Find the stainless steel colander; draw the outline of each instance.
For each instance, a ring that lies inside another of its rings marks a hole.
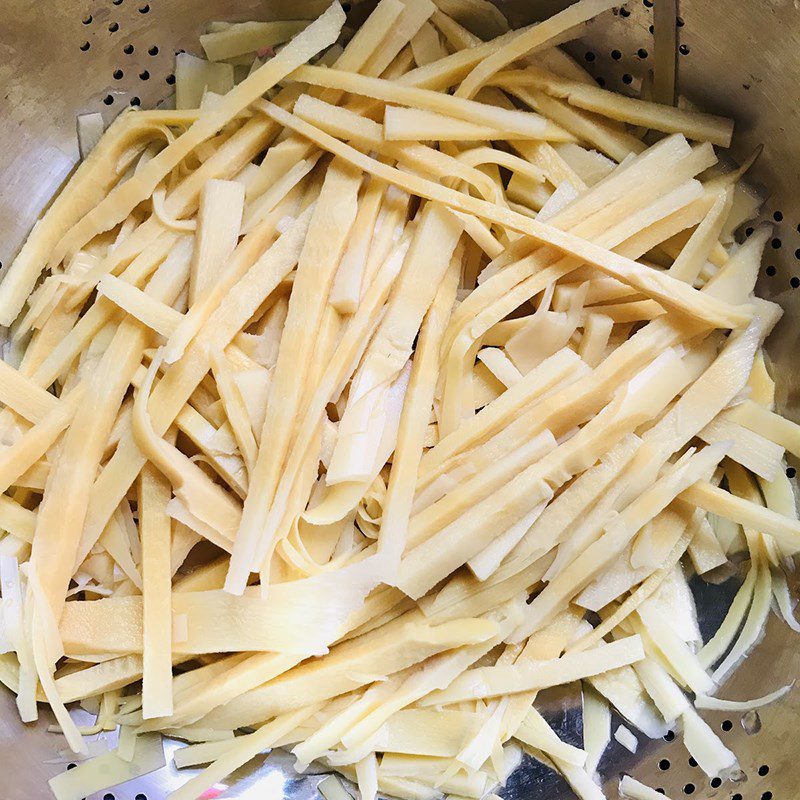
[[[108,123],[129,103],[152,108],[170,94],[175,51],[197,49],[198,36],[208,20],[268,19],[269,0],[0,0],[0,263],[9,261],[45,204],[72,169],[78,157],[75,129],[76,114],[100,110]],[[783,305],[785,316],[768,343],[782,413],[800,418],[800,371],[795,367],[800,309],[800,6],[799,0],[683,0],[678,18],[680,87],[683,94],[706,110],[731,116],[738,122],[733,155],[742,157],[761,142],[766,148],[751,174],[770,197],[762,215],[776,226],[758,293]],[[704,711],[705,718],[739,757],[743,773],[737,783],[710,781],[693,762],[679,741],[643,741],[635,756],[613,741],[599,766],[609,798],[617,797],[616,780],[625,771],[674,798],[721,798],[735,800],[794,800],[800,796],[800,689],[795,689],[777,703],[750,715]],[[652,58],[653,0],[633,0],[596,20],[568,49],[611,89],[636,89]],[[26,728],[19,723],[11,695],[0,690],[0,800],[38,800],[50,797],[45,781],[68,766],[57,754],[66,746],[62,738],[46,732],[47,720]],[[773,617],[757,650],[724,686],[721,695],[738,699],[762,695],[800,676],[800,639]],[[234,775],[223,797],[304,800],[315,795],[319,777],[295,777],[288,758],[277,754],[258,759]],[[502,793],[508,798],[560,800],[573,797],[566,783],[538,763],[526,760]],[[93,800],[160,800],[194,771],[169,768],[89,798]],[[547,693],[544,713],[562,738],[580,743],[580,714],[574,690]],[[696,595],[705,639],[716,628],[738,583],[736,575],[719,587],[696,582]],[[569,3],[559,0],[497,0],[515,27],[554,13]]]

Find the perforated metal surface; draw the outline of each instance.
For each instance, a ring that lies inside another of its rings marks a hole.
[[[152,108],[169,95],[174,53],[181,49],[197,51],[197,38],[208,20],[269,19],[269,0],[101,0],[60,0],[47,4],[25,0],[3,0],[0,28],[0,261],[8,262],[43,207],[76,163],[75,116],[99,110],[108,122],[131,102]],[[766,149],[752,174],[772,195],[763,212],[777,230],[759,285],[760,294],[781,303],[788,312],[770,340],[769,351],[777,375],[779,405],[790,417],[798,419],[797,320],[800,310],[800,134],[800,11],[791,0],[683,0],[679,19],[681,91],[703,108],[732,116],[738,121],[734,156],[742,157],[760,142]],[[704,711],[704,717],[739,756],[744,775],[741,782],[715,785],[693,763],[679,741],[650,741],[641,736],[636,756],[612,742],[601,764],[607,795],[615,798],[618,774],[628,772],[671,796],[747,800],[793,800],[799,795],[800,775],[796,730],[800,714],[800,689],[756,716]],[[608,87],[618,90],[636,89],[652,58],[652,1],[629,3],[595,21],[569,50]],[[65,746],[62,738],[45,732],[45,724],[23,727],[18,721],[11,696],[0,690],[0,799],[36,800],[50,796],[44,782],[67,765],[50,763]],[[763,694],[800,676],[798,640],[778,621],[771,618],[763,643],[721,691],[722,696],[739,699]],[[275,755],[257,760],[233,777],[225,797],[305,800],[314,795],[318,777],[295,779],[286,757]],[[573,796],[563,781],[541,765],[528,760],[512,778],[503,795],[509,798],[561,800]],[[193,772],[167,769],[93,797],[120,800],[159,800]],[[547,717],[562,737],[579,744],[581,734],[576,692],[565,690],[544,696]],[[696,590],[704,636],[714,630],[738,581],[734,578],[718,588],[697,581]],[[546,16],[567,4],[559,0],[498,0],[515,26]]]

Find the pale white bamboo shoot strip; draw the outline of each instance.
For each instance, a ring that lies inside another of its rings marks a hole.
[[[27,431],[13,444],[0,451],[0,486],[4,492],[20,478],[35,466],[39,459],[43,458],[60,434],[69,424],[85,395],[85,385],[81,384],[73,389],[64,399],[59,401],[56,409]]]
[[[448,54],[441,44],[439,39],[439,35],[435,27],[426,21],[410,42],[411,49],[416,63],[419,66],[436,61],[444,57]]]
[[[479,124],[446,116],[438,112],[387,105],[384,117],[384,136],[389,141],[466,141],[513,140],[517,138],[532,138],[530,134],[519,134],[515,131],[499,128],[496,119],[493,126]],[[564,134],[550,134],[548,138],[563,140]],[[535,139],[542,139],[542,132],[537,132]]]
[[[223,101],[202,114],[186,132],[147,163],[140,172],[120,186],[113,190],[64,235],[51,254],[50,264],[55,267],[67,256],[80,248],[94,237],[125,219],[138,203],[150,196],[162,179],[196,147],[211,137],[232,118],[308,59],[335,42],[345,21],[345,15],[338,3],[334,2],[324,14],[301,32],[275,56],[227,94]]]
[[[632,664],[644,658],[644,652],[639,636],[633,636],[577,654],[569,654],[547,661],[525,661],[509,665],[483,667],[467,671],[452,682],[448,688],[431,694],[419,703],[423,707],[434,705],[455,703],[482,698],[546,688],[550,686],[560,685]]]
[[[172,687],[172,602],[170,557],[171,521],[165,510],[171,494],[169,484],[152,466],[146,466],[140,478],[139,493],[139,529],[142,551],[143,610],[143,713],[145,718],[169,717],[173,710]]]
[[[214,63],[184,52],[176,55],[175,62],[175,104],[177,109],[199,109],[204,96],[208,91],[222,96],[232,89],[234,84],[234,69],[231,64]]]
[[[220,272],[225,268],[237,245],[241,225],[245,194],[244,185],[235,181],[225,181],[214,179],[207,181],[201,192],[197,220],[197,231],[189,282],[189,306],[193,305],[218,280]]]
[[[4,361],[0,361],[0,401],[24,418],[33,423],[38,423],[49,414],[57,410],[59,406],[59,402],[57,398],[43,389],[30,379]]]
[[[535,113],[503,109],[483,103],[430,90],[402,85],[402,81],[398,82],[349,73],[339,69],[327,69],[311,66],[304,66],[294,72],[293,77],[313,85],[359,94],[389,103],[396,104],[435,113],[485,127],[500,128],[516,134],[522,139],[540,139],[563,136],[563,131]]]
[[[733,122],[724,118],[665,106],[607,91],[599,87],[570,81],[539,68],[531,67],[523,71],[514,71],[499,73],[492,78],[500,85],[505,87],[524,86],[544,91],[553,96],[567,100],[570,104],[615,120],[656,129],[669,133],[680,132],[692,139],[711,142],[724,147],[730,146],[733,129]]]
[[[284,43],[305,28],[308,23],[300,20],[286,21],[254,22],[235,23],[222,30],[202,34],[199,39],[207,58],[211,61],[219,62],[237,56],[258,51],[264,48]]]
[[[786,552],[793,553],[800,551],[800,523],[796,520],[789,519],[769,509],[732,494],[707,482],[699,482],[686,489],[681,495],[681,499],[716,515],[774,537]]]
[[[134,286],[112,275],[106,275],[98,285],[98,293],[112,301],[117,306],[152,330],[167,338],[172,335],[183,319],[184,315],[165,304],[153,298]]]

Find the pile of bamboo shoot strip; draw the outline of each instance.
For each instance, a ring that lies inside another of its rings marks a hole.
[[[180,766],[211,764],[172,796],[194,798],[266,748],[292,747],[300,770],[317,761],[358,782],[362,796],[437,797],[444,793],[478,798],[505,781],[522,748],[560,771],[580,798],[602,798],[594,771],[610,734],[609,705],[647,737],[679,726],[691,755],[710,776],[731,774],[737,762],[693,709],[713,703],[717,685],[757,642],[774,594],[779,612],[795,627],[781,569],[800,546],[800,530],[783,452],[800,455],[800,428],[777,414],[763,345],[781,310],[752,295],[767,228],[740,246],[728,234],[747,217],[731,201],[744,172],[722,173],[713,147],[731,144],[731,121],[603,91],[557,45],[573,28],[611,8],[609,0],[582,0],[541,24],[514,32],[491,5],[382,0],[348,41],[339,4],[270,23],[213,24],[202,40],[208,59],[181,60],[178,98],[200,108],[125,114],[103,135],[34,231],[0,285],[0,318],[10,324],[11,345],[0,370],[2,503],[0,507],[0,679],[16,693],[23,722],[37,718],[36,702],[49,702],[72,750],[86,752],[84,735],[121,724],[120,748],[50,781],[56,798],[77,798],[161,766],[158,733],[190,741],[175,759]],[[687,576],[712,572],[740,550],[749,552],[747,575],[718,633],[703,644]],[[585,686],[585,749],[561,742],[534,707],[538,690],[577,681]],[[79,730],[64,705],[77,700],[99,714],[95,729]],[[671,100],[674,74],[659,75],[659,95]]]

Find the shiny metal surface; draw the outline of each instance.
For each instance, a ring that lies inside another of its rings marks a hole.
[[[208,20],[268,19],[269,0],[60,0],[45,4],[31,0],[3,0],[0,30],[0,261],[8,262],[43,207],[76,163],[75,116],[80,113],[100,110],[108,122],[136,97],[143,106],[154,106],[171,93],[169,78],[177,49],[197,50],[197,37]],[[683,0],[680,11],[679,79],[682,92],[704,109],[732,115],[737,121],[734,155],[742,157],[760,142],[766,146],[752,176],[772,194],[762,217],[778,220],[759,288],[762,296],[781,302],[787,313],[769,342],[782,410],[796,420],[800,415],[800,375],[795,365],[800,304],[800,258],[800,9],[793,0]],[[712,786],[679,742],[642,740],[634,756],[613,741],[600,765],[609,799],[617,796],[616,781],[626,771],[675,798],[693,797],[744,800],[794,800],[800,793],[800,766],[795,735],[800,712],[800,689],[795,689],[778,703],[761,710],[759,717],[704,711],[704,717],[741,759],[742,782]],[[637,86],[652,57],[652,2],[632,1],[595,21],[569,50],[610,88],[626,91]],[[0,799],[35,800],[48,797],[46,779],[66,768],[66,762],[54,763],[65,746],[62,737],[45,733],[46,722],[24,728],[18,721],[12,697],[0,689]],[[723,697],[739,699],[761,695],[800,676],[800,650],[794,634],[772,618],[762,644],[720,692]],[[288,758],[275,754],[250,764],[223,797],[304,800],[316,795],[317,777],[295,778]],[[503,794],[508,798],[562,800],[573,796],[564,782],[540,764],[528,760],[512,777]],[[116,800],[160,800],[184,778],[170,768],[110,790]],[[562,737],[580,742],[580,718],[575,690],[549,694],[545,714]],[[698,581],[696,588],[704,635],[714,630],[736,586],[736,578],[717,588]],[[516,26],[567,5],[560,0],[497,0]]]

